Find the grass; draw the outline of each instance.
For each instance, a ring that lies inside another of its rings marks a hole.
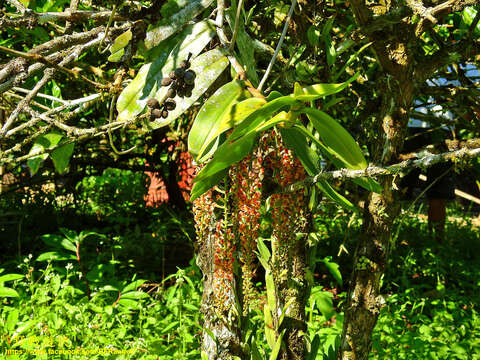
[[[48,349],[87,351],[67,358],[119,359],[198,359],[202,329],[200,325],[201,275],[194,263],[162,280],[141,268],[138,262],[129,262],[126,258],[132,250],[132,241],[137,238],[153,239],[158,236],[158,229],[134,229],[129,233],[117,234],[112,227],[109,232],[85,237],[82,258],[83,272],[66,240],[89,232],[66,232],[46,237],[50,242],[49,251],[55,250],[62,257],[47,262],[44,252],[5,262],[0,273],[0,294],[8,289],[15,292],[1,298],[0,323],[0,346],[2,357],[10,351],[8,359],[51,359],[65,359],[67,354],[48,354]],[[383,285],[386,303],[382,310],[374,333],[371,359],[480,359],[480,290],[480,233],[455,207],[449,207],[449,216],[462,217],[465,221],[447,223],[445,243],[437,244],[428,233],[426,223],[417,215],[404,217]],[[316,219],[318,234],[316,280],[307,308],[310,341],[316,336],[321,341],[317,359],[334,359],[342,328],[343,316],[341,312],[345,290],[333,264],[338,264],[343,280],[348,278],[355,239],[361,230],[360,221],[343,216],[321,216]],[[264,341],[262,312],[252,314],[251,321],[260,354],[266,356],[270,353]],[[95,255],[96,247],[87,242],[97,237],[105,244],[101,252]],[[90,281],[91,299],[87,299],[85,277]],[[340,244],[350,252],[337,256]],[[58,239],[56,248],[51,239]],[[151,248],[156,253],[162,248]],[[175,236],[183,236],[177,231]]]

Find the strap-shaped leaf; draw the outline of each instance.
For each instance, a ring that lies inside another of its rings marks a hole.
[[[244,100],[233,105],[228,113],[227,112],[222,120],[222,125],[227,126],[226,128],[222,127],[215,133],[211,135],[211,140],[207,140],[206,144],[208,144],[206,148],[202,149],[199,155],[200,159],[198,160],[201,162],[214,152],[217,148],[211,146],[212,141],[217,138],[220,134],[233,127],[237,125],[253,112],[262,106],[267,102],[262,98],[253,97]],[[207,152],[208,148],[210,150]]]
[[[279,354],[281,348],[283,337],[287,329],[283,329],[281,333],[277,339],[275,344],[273,348],[272,347],[272,352],[270,355],[269,360],[276,360]]]
[[[233,164],[243,159],[252,149],[255,139],[255,132],[243,137],[237,141],[232,143],[227,140],[216,150],[214,157],[197,175],[194,179],[195,182],[206,179],[223,170],[228,168]]]
[[[204,104],[196,116],[188,137],[188,149],[193,156],[201,157],[204,151],[213,140],[226,130],[234,126],[230,121],[232,106],[236,103],[243,97],[247,97],[249,93],[246,93],[243,81],[235,80],[224,85],[215,92]]]
[[[224,169],[223,171],[218,172],[212,176],[207,178],[200,181],[195,182],[192,188],[191,192],[190,201],[194,202],[193,201],[219,183],[228,173],[228,169]]]
[[[265,332],[265,336],[268,344],[272,349],[275,343],[275,332],[274,327],[273,320],[270,308],[268,304],[264,304],[264,320],[265,326],[264,328]]]
[[[307,130],[302,126],[296,125],[297,128],[305,135],[315,142],[315,145],[317,145],[324,155],[328,157],[332,161],[335,166],[339,168],[360,169],[364,169],[366,166],[366,159],[363,167],[350,167],[350,165],[344,161],[343,161],[333,153],[329,147],[325,144],[325,140],[320,132],[321,142],[317,139]],[[357,178],[352,180],[357,184],[363,187],[369,191],[380,193],[382,192],[382,188],[378,182],[371,178]],[[339,126],[346,132],[346,130],[334,120],[326,114],[325,114]],[[327,189],[331,194],[332,188],[331,190]],[[304,109],[307,111],[309,109]],[[358,147],[358,145],[354,144]],[[330,186],[327,187],[331,188]]]
[[[147,49],[153,48],[169,37],[177,32],[186,24],[194,18],[201,12],[212,4],[213,0],[193,0],[188,5],[169,18],[161,21],[158,26],[147,32],[145,40],[145,45]]]
[[[276,98],[270,102],[267,103],[263,106],[257,110],[253,112],[242,121],[233,131],[229,138],[230,142],[238,139],[258,127],[261,123],[266,121],[274,113],[278,111],[282,108],[293,105],[299,103],[293,97],[289,96],[281,96],[283,97]]]
[[[233,142],[232,142],[230,136],[216,151],[213,159],[198,173],[194,180],[196,182],[211,176],[217,172],[227,168],[233,164],[243,159],[251,150],[256,137],[260,133],[265,131],[279,123],[286,121],[288,117],[286,112],[283,111],[272,118],[259,124],[256,128],[252,129],[239,139]]]
[[[136,76],[132,81],[122,92],[117,100],[118,121],[124,121],[132,119],[144,109],[149,98],[153,97],[157,91],[161,80],[191,53],[195,58],[210,41],[215,33],[214,27],[209,21],[202,21],[193,25],[186,27],[182,33],[178,35],[174,42],[170,41],[165,42],[165,51],[159,52],[159,56],[154,62],[143,65],[138,72]]]
[[[307,86],[302,88],[297,82],[295,85],[295,89],[293,97],[297,100],[302,101],[311,101],[327,96],[337,93],[341,91],[346,88],[349,84],[357,79],[359,75],[359,72],[352,77],[344,83],[332,84],[318,84]]]
[[[300,128],[296,126],[291,128],[284,128],[280,129],[285,145],[293,151],[300,161],[309,175],[313,176],[317,174],[321,171],[320,163],[320,159],[318,155],[308,144],[304,133],[309,131],[303,127],[303,131],[299,129]],[[333,189],[333,188],[327,181],[320,181],[317,185],[326,196],[344,208],[351,211],[357,211],[357,209],[350,201]]]
[[[340,124],[327,114],[319,110],[311,108],[304,108],[304,111],[319,134],[320,138],[329,154],[339,159],[348,169],[363,169],[367,167],[367,163],[360,148],[352,137]]]
[[[175,109],[170,111],[167,118],[163,119],[157,119],[149,124],[154,129],[166,126],[178,117],[197,101],[207,90],[226,68],[229,62],[225,55],[225,51],[221,48],[217,48],[202,54],[192,61],[190,69],[194,71],[197,75],[195,79],[195,86],[190,97],[181,98],[177,95],[174,99],[177,105]],[[169,89],[166,87],[161,87],[155,95],[155,98],[159,100],[163,99]]]

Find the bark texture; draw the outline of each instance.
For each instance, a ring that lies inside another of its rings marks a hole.
[[[400,209],[399,204],[395,199],[393,187],[394,176],[389,175],[380,179],[383,190],[383,194],[371,193],[364,214],[364,228],[363,235],[359,239],[354,256],[354,267],[346,306],[341,348],[339,359],[344,360],[366,360],[370,352],[372,343],[371,337],[381,308],[385,302],[380,291],[380,280],[386,269],[390,246],[393,222]],[[411,103],[411,93],[399,91],[395,95],[393,89],[387,86],[380,117],[384,136],[384,142],[385,147],[376,149],[375,157],[380,164],[387,164],[397,156],[402,146],[408,118],[406,105]]]
[[[342,360],[367,360],[372,346],[372,333],[378,318],[379,312],[385,301],[380,292],[380,280],[386,269],[391,241],[391,234],[393,222],[399,211],[399,207],[395,199],[393,176],[385,176],[380,180],[383,190],[383,194],[371,193],[364,214],[364,231],[357,244],[354,256],[354,264],[345,311],[345,315],[340,352],[338,358]],[[415,29],[409,22],[397,23],[394,35],[378,32],[370,34],[370,39],[373,43],[373,48],[383,69],[385,78],[379,89],[382,101],[382,105],[377,116],[377,134],[381,134],[382,138],[377,140],[377,146],[373,151],[374,162],[382,167],[395,161],[402,147],[407,127],[409,110],[413,100],[415,85],[414,63],[411,42],[415,40]],[[385,2],[374,9],[368,9],[364,0],[352,0],[352,7],[355,17],[360,26],[368,25],[374,15],[385,14],[391,10],[391,2]]]

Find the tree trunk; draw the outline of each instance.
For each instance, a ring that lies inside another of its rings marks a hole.
[[[380,280],[386,269],[391,241],[391,237],[393,222],[400,209],[399,203],[395,199],[394,180],[393,176],[386,176],[379,180],[383,189],[383,194],[371,193],[365,207],[364,218],[364,231],[357,244],[354,256],[354,266],[345,309],[345,315],[340,352],[338,358],[342,360],[366,360],[371,350],[372,342],[372,333],[378,318],[379,312],[385,301],[380,292]],[[387,165],[396,158],[401,149],[408,122],[408,109],[412,100],[412,82],[401,84],[391,79],[384,84],[383,99],[379,119],[384,137],[383,141],[378,141],[374,154],[375,162],[382,165]]]

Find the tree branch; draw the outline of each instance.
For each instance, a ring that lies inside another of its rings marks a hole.
[[[449,161],[460,161],[480,156],[480,143],[474,143],[473,146],[468,145],[458,150],[437,154],[431,154],[425,155],[417,159],[409,159],[396,164],[385,167],[379,167],[371,165],[362,170],[355,170],[343,169],[327,172],[322,172],[312,177],[308,177],[301,181],[282,188],[278,192],[284,193],[296,191],[305,187],[313,185],[322,181],[328,181],[346,179],[365,178],[371,178],[375,177],[402,174],[406,174],[416,168],[427,168],[438,163]]]

